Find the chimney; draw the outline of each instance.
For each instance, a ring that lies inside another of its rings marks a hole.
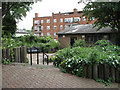
[[[38,13],[35,13],[35,17],[38,17]]]
[[[73,13],[77,13],[77,9],[75,7],[73,11],[75,12]]]

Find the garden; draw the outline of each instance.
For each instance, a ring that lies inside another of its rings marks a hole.
[[[72,48],[70,47],[62,49],[57,52],[56,53],[54,61],[54,65],[59,68],[60,68],[61,71],[66,73],[70,73],[74,75],[76,75],[80,77],[88,78],[92,78],[99,82],[102,82],[106,84],[107,85],[109,85],[110,82],[120,82],[120,47],[112,44],[114,43],[110,42],[112,41],[106,40],[100,40],[95,43],[94,46],[90,47],[86,47],[86,45],[84,41],[83,40],[79,40],[78,42],[77,40]]]
[[[42,37],[39,37],[32,34],[28,35],[26,35],[18,37],[13,37],[12,35],[6,36],[5,34],[2,38],[2,47],[3,51],[6,50],[5,54],[6,52],[7,54],[9,50],[10,54],[9,57],[6,57],[8,54],[2,59],[3,64],[9,64],[10,62],[14,62],[15,60],[15,54],[14,50],[15,48],[19,48],[19,46],[21,51],[22,48],[20,47],[26,47],[26,49],[32,47],[40,47],[42,52],[54,52],[59,49],[59,47],[60,43],[58,41],[54,41],[54,40],[51,36],[47,37],[46,36]],[[28,58],[26,57],[27,62],[28,62]],[[3,55],[4,57],[4,54]]]

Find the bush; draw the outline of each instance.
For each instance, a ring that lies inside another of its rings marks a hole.
[[[73,46],[74,47],[79,47],[77,46],[84,47],[85,47],[85,41],[80,39],[79,41],[76,40]]]
[[[84,69],[83,71],[84,66],[91,67],[92,64],[106,64],[110,66],[110,67],[114,67],[116,69],[120,71],[120,47],[113,45],[111,45],[111,44],[107,42],[107,44],[105,43],[106,44],[102,44],[107,41],[103,41],[99,41],[99,42],[104,42],[93,47],[77,47],[69,48],[71,47],[65,48],[63,49],[58,51],[55,56],[54,65],[55,65],[60,68],[61,71],[70,73],[75,75],[84,77]],[[100,45],[105,45],[104,47]]]

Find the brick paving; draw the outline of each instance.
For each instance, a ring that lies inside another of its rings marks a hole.
[[[5,88],[118,88],[118,83],[111,83],[110,86],[105,86],[103,83],[99,83],[91,79],[87,79],[75,76],[67,73],[63,73],[57,68],[56,68],[52,65],[46,66],[48,65],[34,65],[32,66],[23,64],[13,63],[14,64],[6,65],[2,65],[2,87]]]

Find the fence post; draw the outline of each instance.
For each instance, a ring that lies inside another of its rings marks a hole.
[[[99,74],[98,77],[102,79],[104,79],[104,71],[103,64],[99,64],[98,71],[99,69],[98,74]]]
[[[9,59],[10,59],[10,49],[6,49],[6,58]]]
[[[24,62],[23,61],[23,47],[20,47],[20,63]]]
[[[92,78],[92,65],[88,65],[88,78]]]
[[[18,47],[17,50],[18,58],[18,62],[20,62],[20,47]]]
[[[109,73],[110,75],[109,70],[109,66],[106,64],[104,64],[104,70],[105,70],[104,74],[105,72],[104,77],[106,81],[109,79]]]
[[[6,57],[6,49],[2,49],[2,58],[5,59]]]
[[[19,49],[15,48],[14,49],[14,56],[15,62],[18,62],[18,58],[17,51]]]
[[[117,68],[115,71],[116,71],[115,74],[116,79],[114,80],[118,83],[120,83],[120,72]]]
[[[25,63],[26,61],[26,48],[27,47],[24,46],[20,47],[20,61],[21,63]]]
[[[93,64],[93,79],[99,78],[98,77],[98,66],[95,62],[95,64]]]
[[[111,72],[112,82],[115,82],[115,68],[113,67],[111,67]]]
[[[84,68],[83,72],[84,70],[84,76],[87,77],[87,68],[85,64],[83,70]]]
[[[26,63],[26,57],[27,53],[26,50],[26,46],[23,46],[23,63]]]

